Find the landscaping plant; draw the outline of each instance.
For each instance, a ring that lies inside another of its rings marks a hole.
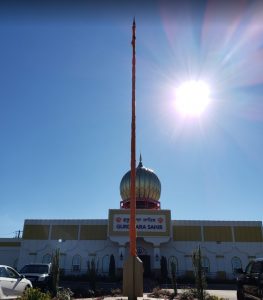
[[[193,252],[192,259],[192,260],[194,268],[195,281],[196,287],[197,299],[202,300],[206,299],[205,298],[206,279],[204,270],[202,264],[202,255],[200,246]]]
[[[109,269],[109,276],[110,280],[113,280],[111,281],[115,280],[115,275],[116,277],[115,271],[116,267],[115,266],[115,259],[113,255],[110,256]]]
[[[38,289],[33,288],[29,288],[24,292],[23,296],[18,299],[23,300],[51,300],[50,294],[48,293],[44,293],[42,292]]]
[[[68,288],[59,288],[57,292],[56,300],[70,300],[73,295],[73,292]]]
[[[51,275],[52,279],[52,285],[51,289],[53,296],[56,296],[58,291],[59,281],[59,266],[60,254],[60,250],[58,249],[56,249],[55,252],[52,257]]]
[[[174,296],[177,296],[177,289],[176,274],[176,265],[174,261],[172,261],[171,264],[171,276],[174,293]]]
[[[168,274],[167,264],[167,260],[166,257],[162,256],[160,261],[161,273],[161,280],[163,281],[167,280]]]
[[[90,286],[93,291],[97,290],[96,289],[97,273],[95,261],[93,258],[91,261],[88,261],[87,266],[88,267],[87,270],[88,279],[90,282]]]

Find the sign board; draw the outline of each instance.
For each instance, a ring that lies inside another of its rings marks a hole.
[[[170,229],[171,219],[169,210],[154,210],[140,209],[136,211],[136,222],[137,236],[170,236]],[[130,211],[121,209],[119,210],[109,210],[109,235],[128,235],[129,231]]]
[[[136,228],[138,231],[151,232],[165,232],[166,230],[166,216],[161,214],[157,215],[147,215],[137,214],[136,217]],[[115,214],[113,218],[113,231],[128,231],[129,229],[129,216],[128,216],[124,214]]]

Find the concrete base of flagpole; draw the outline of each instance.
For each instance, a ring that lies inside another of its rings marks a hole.
[[[138,296],[139,297],[143,297],[143,264],[139,257],[129,255],[128,259],[124,262],[123,269],[123,294],[124,296],[128,296],[128,300],[136,300]]]

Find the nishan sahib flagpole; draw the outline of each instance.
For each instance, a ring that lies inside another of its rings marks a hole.
[[[132,29],[132,95],[132,110],[131,133],[131,159],[130,166],[131,170],[130,185],[130,213],[129,232],[129,236],[130,248],[129,255],[123,266],[123,294],[128,296],[128,300],[135,300],[139,297],[143,297],[143,265],[141,260],[137,257],[136,236],[136,104],[135,97],[136,65],[136,26],[134,18]]]

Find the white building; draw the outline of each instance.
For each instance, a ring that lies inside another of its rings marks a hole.
[[[137,252],[144,264],[145,277],[160,271],[160,260],[162,256],[166,257],[169,267],[172,260],[176,262],[178,276],[191,276],[193,272],[192,261],[192,252],[200,245],[203,256],[203,264],[207,271],[208,276],[223,279],[230,279],[234,277],[234,270],[245,266],[250,259],[263,256],[262,221],[213,221],[171,220],[170,210],[161,210],[159,201],[161,190],[160,181],[153,171],[143,167],[141,159],[136,171],[137,231]],[[127,257],[129,250],[129,237],[128,233],[130,196],[130,171],[123,176],[120,186],[121,198],[120,209],[109,209],[108,220],[25,220],[24,224],[23,235],[21,239],[0,239],[0,264],[5,264],[20,268],[26,263],[37,262],[50,262],[53,251],[59,247],[61,255],[60,259],[61,267],[65,273],[79,275],[87,272],[87,262],[94,258],[99,274],[108,275],[110,255],[114,255],[117,270],[122,273],[123,262]]]

